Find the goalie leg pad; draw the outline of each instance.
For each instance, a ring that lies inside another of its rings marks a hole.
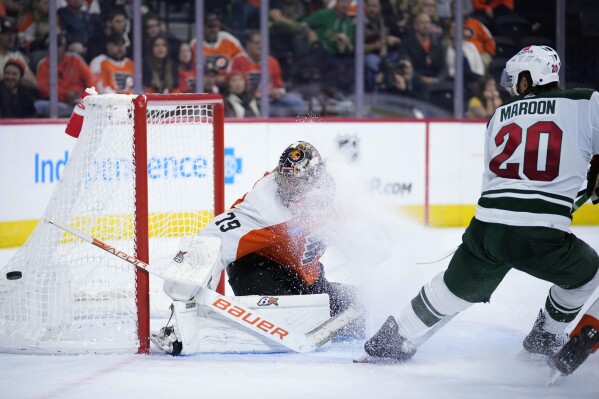
[[[198,353],[266,353],[289,352],[288,348],[247,329],[243,325],[224,318],[209,307],[195,302],[174,302],[176,324],[183,347],[181,354],[186,355]],[[247,323],[259,323],[260,316],[264,317],[274,317],[297,330],[300,334],[305,334],[315,329],[330,318],[328,294],[315,294],[313,295],[281,296],[250,296],[234,297],[235,300],[246,307],[261,312],[259,316],[249,313],[240,317]],[[232,306],[231,312],[238,311]]]

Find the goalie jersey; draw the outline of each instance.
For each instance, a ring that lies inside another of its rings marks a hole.
[[[253,189],[235,203],[229,211],[217,216],[209,225],[202,229],[200,235],[221,238],[221,265],[224,269],[232,262],[251,253],[267,258],[281,265],[311,286],[320,276],[321,272],[319,261],[325,249],[324,237],[321,233],[327,223],[326,208],[309,207],[309,211],[303,211],[306,207],[292,205],[284,206],[279,195],[274,173],[270,173],[257,182]]]
[[[571,209],[578,192],[583,186],[589,161],[593,154],[599,153],[599,93],[586,89],[552,91],[517,98],[512,102],[499,107],[489,122],[486,130],[485,171],[483,176],[482,191],[476,210],[476,218],[484,222],[499,223],[516,226],[543,226],[568,231],[571,220]]]

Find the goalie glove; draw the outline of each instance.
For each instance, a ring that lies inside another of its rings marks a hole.
[[[593,204],[599,204],[599,155],[595,154],[592,158],[590,162],[590,167],[587,174],[587,183],[586,194],[591,200]]]
[[[215,289],[219,281],[219,276],[222,269],[220,265],[220,251],[221,239],[214,237],[192,236],[187,236],[182,239],[178,251],[165,272],[161,275],[164,280],[163,289],[165,293],[174,300],[183,301],[191,299],[200,288],[207,287],[211,289]]]

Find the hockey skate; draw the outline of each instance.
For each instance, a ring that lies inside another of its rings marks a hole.
[[[167,326],[162,328],[157,332],[155,331],[150,333],[150,340],[160,349],[169,354],[173,356],[179,356],[182,350],[182,343],[177,337],[174,326]]]
[[[573,337],[567,342],[561,350],[550,357],[547,363],[551,368],[562,375],[566,376],[574,372],[587,358],[591,353],[594,345],[599,344],[599,331],[591,326],[586,326],[581,329],[580,334]]]
[[[524,349],[530,354],[536,355],[551,356],[560,350],[564,345],[567,340],[567,334],[564,333],[560,334],[554,334],[547,331],[543,328],[545,321],[545,315],[541,309],[530,333],[524,338],[523,345]]]
[[[364,347],[364,353],[354,359],[354,363],[376,363],[383,364],[402,363],[408,361],[416,352],[416,347],[404,337],[399,334],[397,322],[393,316],[389,316],[383,325],[375,335],[365,342]]]

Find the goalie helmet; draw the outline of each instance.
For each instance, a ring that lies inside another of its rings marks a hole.
[[[500,84],[509,91],[512,95],[516,96],[519,94],[517,90],[518,80],[520,73],[524,71],[529,71],[532,79],[532,86],[544,85],[554,82],[559,82],[559,72],[561,64],[560,59],[555,50],[547,46],[538,46],[532,45],[524,48],[508,61],[502,74]]]
[[[278,185],[278,190],[284,202],[295,201],[301,198],[315,186],[324,173],[325,163],[316,148],[308,142],[299,141],[292,144],[283,151],[275,171],[275,179]]]

